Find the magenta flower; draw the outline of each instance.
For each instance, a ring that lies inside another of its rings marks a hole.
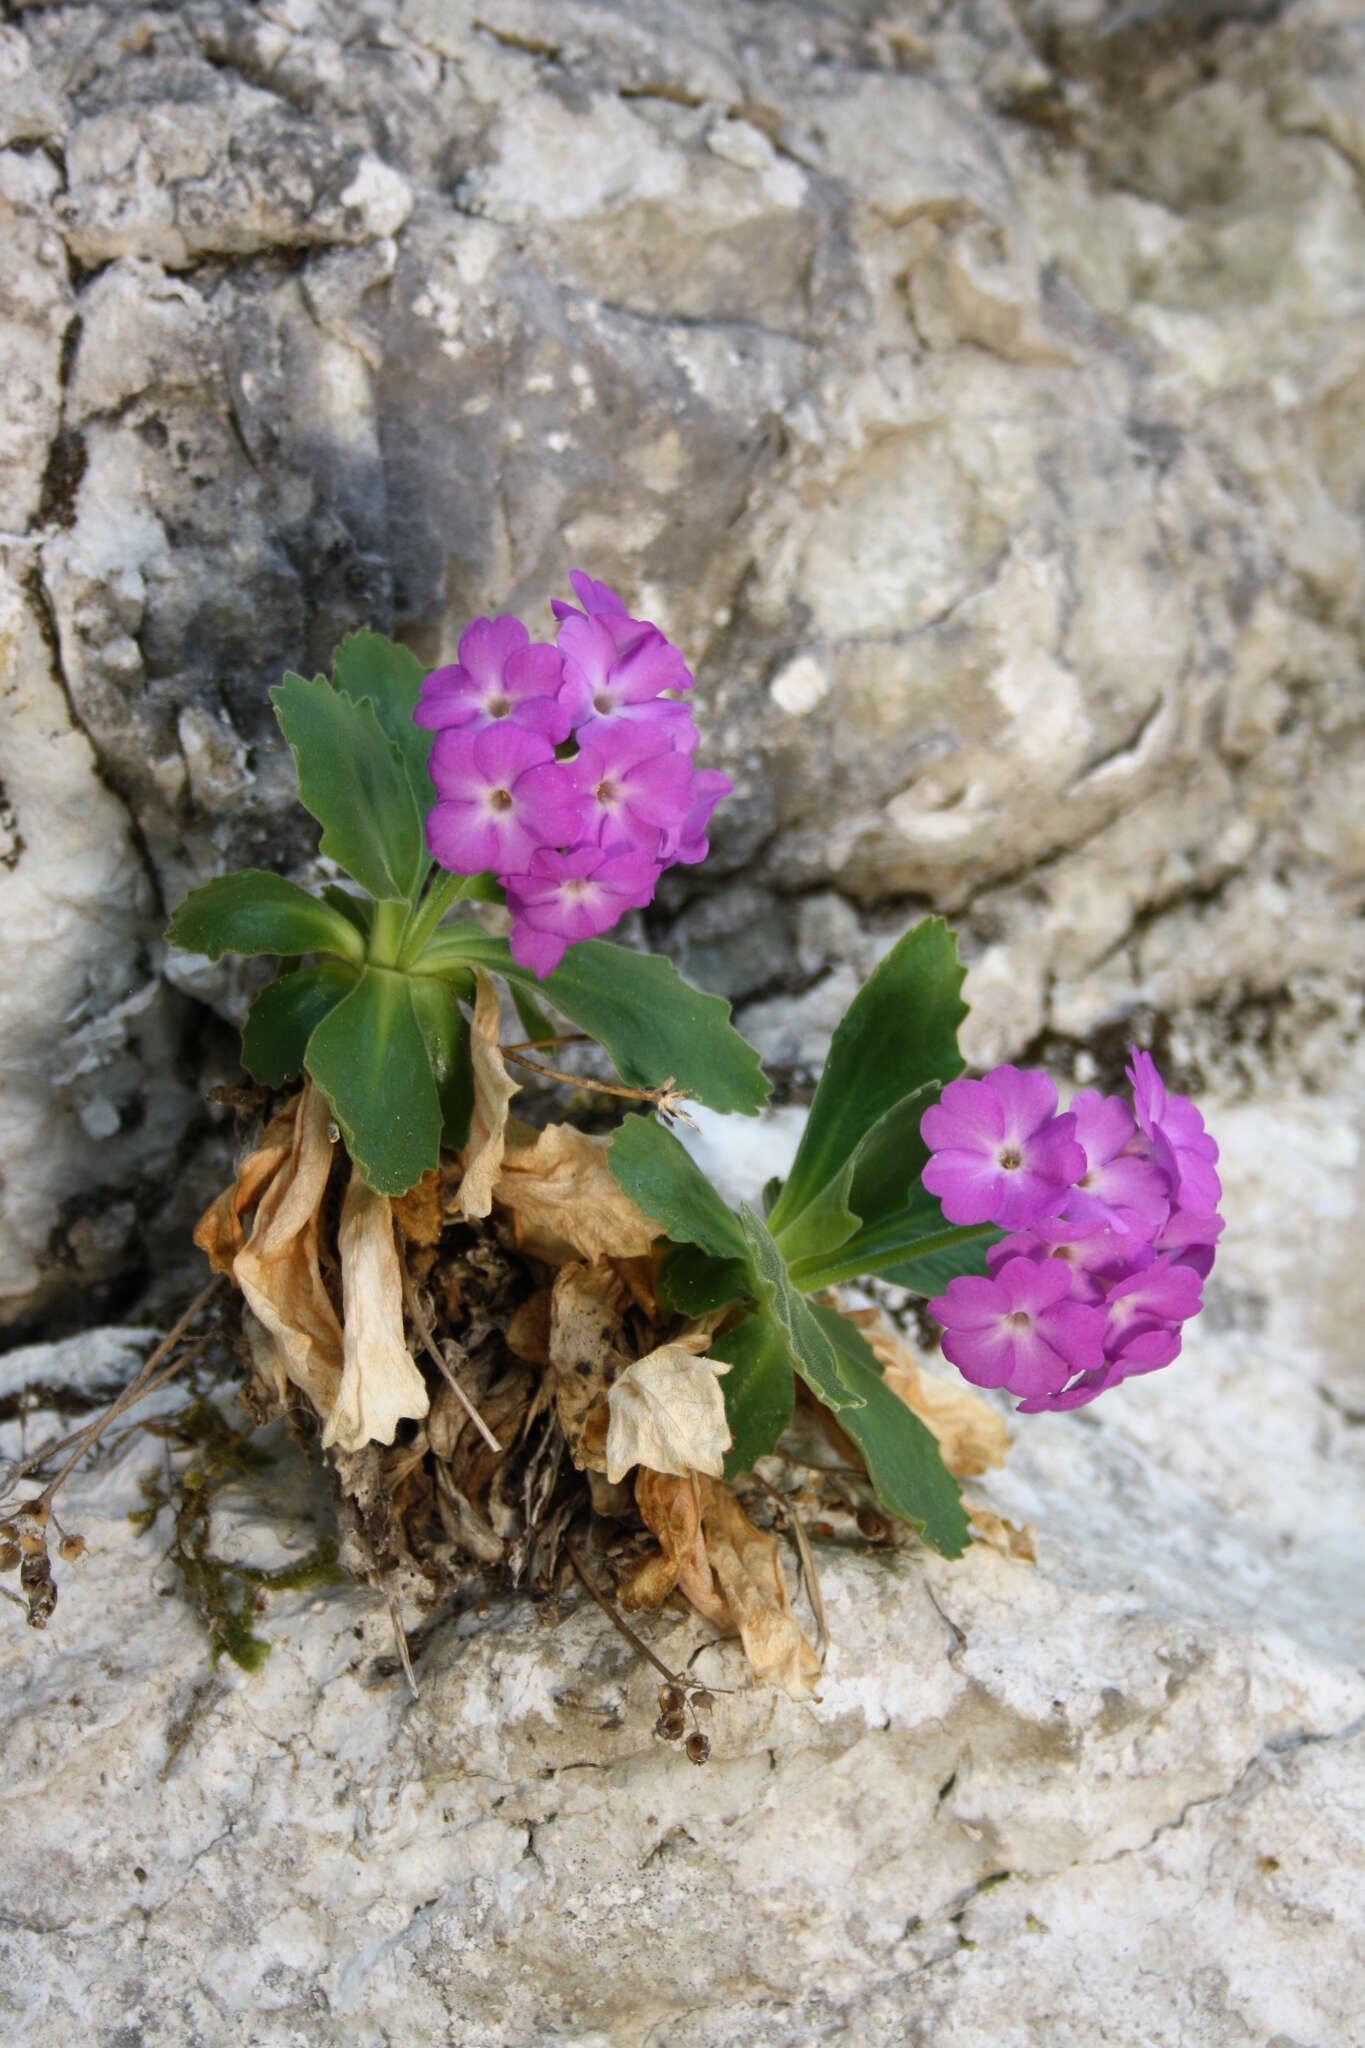
[[[569,735],[572,714],[565,687],[563,656],[549,643],[532,643],[525,625],[510,615],[474,620],[460,637],[457,662],[435,670],[425,678],[413,722],[427,730],[478,729],[507,718],[545,734],[555,744]]]
[[[551,599],[551,608],[556,618],[561,620],[573,616],[585,616],[607,614],[623,618],[627,616],[625,604],[605,583],[587,576],[584,571],[575,570],[570,572],[570,582],[579,600],[581,611],[562,599]]]
[[[542,978],[559,965],[568,944],[608,931],[629,908],[643,908],[651,899],[661,869],[645,855],[632,847],[612,852],[595,845],[584,845],[566,853],[542,849],[533,856],[529,874],[509,878],[506,885],[512,920],[509,941],[512,957]]]
[[[659,854],[664,863],[695,864],[705,859],[709,851],[709,842],[706,833],[711,815],[718,800],[733,790],[733,781],[721,771],[701,769],[692,774],[690,806],[680,824],[664,831]]]
[[[921,1119],[921,1135],[933,1154],[923,1171],[923,1185],[940,1199],[946,1219],[957,1225],[994,1222],[1012,1230],[1027,1227],[1060,1211],[1073,1184],[1086,1172],[1086,1155],[1074,1139],[1075,1118],[1070,1112],[1056,1116],[1057,1088],[1043,1072],[1000,1066],[980,1080],[951,1081]]]
[[[508,896],[513,956],[542,976],[553,970],[569,943],[608,930],[626,908],[647,905],[664,866],[704,858],[711,811],[733,784],[717,770],[693,770],[689,756],[699,737],[690,712],[673,694],[693,687],[683,656],[651,622],[630,618],[620,598],[607,586],[576,570],[571,578],[578,605],[555,599],[559,645],[532,643],[524,624],[508,615],[473,621],[459,640],[459,660],[426,677],[414,719],[436,735],[428,764],[439,799],[427,818],[427,844],[440,864],[456,873],[493,872]]]
[[[1217,1144],[1206,1131],[1199,1111],[1185,1096],[1168,1092],[1150,1054],[1133,1046],[1132,1063],[1126,1071],[1133,1089],[1135,1116],[1155,1162],[1170,1176],[1173,1204],[1198,1214],[1212,1214],[1221,1196],[1221,1185],[1214,1166],[1219,1154]]]
[[[1180,1348],[1179,1324],[1199,1312],[1201,1301],[1201,1278],[1192,1268],[1161,1257],[1146,1269],[1116,1282],[1107,1297],[1104,1348],[1106,1358],[1123,1366],[1125,1376],[1157,1369],[1173,1361]]]
[[[661,692],[691,689],[693,680],[679,652],[654,626],[603,612],[586,616],[573,612],[561,621],[557,644],[564,661],[566,688],[575,730],[603,719],[628,718],[654,724],[666,730],[677,747],[688,752],[696,745],[696,729],[687,707]]]
[[[986,1251],[990,1281],[961,1277],[928,1306],[944,1325],[943,1350],[971,1380],[1024,1394],[1020,1412],[1070,1409],[1087,1403],[1125,1379],[1169,1365],[1180,1352],[1182,1325],[1201,1308],[1201,1290],[1224,1222],[1213,1210],[1220,1191],[1213,1163],[1218,1151],[1193,1104],[1166,1091],[1150,1056],[1132,1049],[1136,1121],[1121,1099],[1081,1090],[1065,1117],[1055,1116],[1056,1091],[1042,1072],[999,1068],[980,1083],[954,1081],[920,1123],[932,1155],[922,1177],[951,1222],[1014,1221],[1012,1233]],[[1028,1295],[1027,1270],[1044,1277],[1050,1296]]]
[[[1150,1263],[1156,1254],[1146,1247],[1135,1247],[1131,1236],[1121,1236],[1098,1221],[1080,1222],[1060,1217],[1043,1219],[1026,1230],[1013,1233],[987,1248],[986,1260],[992,1274],[1010,1258],[1057,1259],[1070,1273],[1071,1298],[1090,1304],[1101,1302],[1113,1281],[1134,1269],[1133,1258]]]
[[[1174,1209],[1152,1240],[1156,1251],[1170,1254],[1174,1264],[1188,1266],[1202,1279],[1207,1277],[1213,1266],[1217,1241],[1224,1227],[1224,1219],[1219,1215],[1197,1215],[1187,1210]]]
[[[428,766],[440,800],[427,817],[427,843],[436,861],[451,871],[471,874],[493,869],[500,876],[526,872],[538,847],[573,843],[580,835],[585,806],[568,769],[555,762],[553,746],[544,735],[507,719],[474,732],[448,729],[438,732]]]
[[[1102,1367],[1105,1310],[1069,1299],[1070,1273],[1061,1261],[1014,1258],[1003,1263],[993,1277],[963,1276],[951,1280],[946,1293],[928,1302],[929,1311],[943,1326],[942,1350],[971,1383],[1036,1398],[1059,1394],[1076,1373]]]
[[[1200,1276],[1189,1266],[1160,1258],[1114,1283],[1104,1305],[1103,1364],[1080,1373],[1075,1381],[1058,1392],[1034,1394],[1020,1404],[1020,1412],[1061,1411],[1083,1405],[1132,1376],[1158,1370],[1172,1363],[1181,1350],[1181,1324],[1200,1310]]]
[[[1121,1363],[1106,1362],[1102,1366],[1082,1373],[1061,1392],[1049,1395],[1045,1394],[1020,1401],[1017,1413],[1061,1412],[1089,1403],[1100,1394],[1121,1383],[1126,1376]]]
[[[1065,1214],[1076,1221],[1093,1221],[1124,1234],[1136,1233],[1147,1240],[1165,1219],[1171,1205],[1168,1178],[1153,1160],[1127,1151],[1138,1132],[1132,1113],[1117,1096],[1104,1097],[1096,1089],[1085,1089],[1073,1096],[1069,1107],[1075,1118],[1075,1138],[1085,1155],[1087,1165],[1065,1205]]]
[[[655,727],[619,720],[600,720],[580,734],[580,752],[568,766],[584,802],[584,836],[612,849],[632,845],[656,859],[664,833],[682,826],[693,800],[693,775],[688,757],[671,749],[667,735]]]

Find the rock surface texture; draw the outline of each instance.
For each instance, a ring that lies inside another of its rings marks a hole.
[[[815,1543],[833,1643],[816,1708],[751,1689],[738,1654],[696,1618],[664,1613],[645,1624],[657,1653],[718,1686],[711,1761],[700,1771],[652,1736],[658,1678],[584,1599],[553,1612],[510,1604],[439,1625],[418,1657],[419,1700],[392,1674],[388,1617],[356,1586],[272,1596],[259,1624],[274,1646],[257,1674],[207,1662],[205,1638],[167,1568],[168,1513],[140,1536],[127,1521],[164,1451],[140,1437],[71,1485],[60,1512],[91,1544],[42,1636],[13,1616],[1,1629],[0,2033],[16,2048],[429,2048],[662,2048],[1095,2048],[1357,2048],[1365,1999],[1365,1628],[1360,1158],[1365,1086],[1279,1111],[1211,1106],[1228,1167],[1230,1226],[1205,1313],[1178,1365],[1074,1415],[1019,1418],[1005,1471],[966,1490],[1039,1529],[1036,1567],[978,1545],[953,1565],[918,1550]],[[276,1465],[219,1498],[211,1539],[220,1553],[276,1570],[312,1549],[327,1510],[284,1441]],[[133,1332],[105,1331],[8,1355],[0,1391],[38,1390],[0,1437],[6,1455],[51,1433],[57,1394],[125,1378],[140,1344]]]
[[[819,1059],[855,972],[925,902],[966,918],[974,962],[974,1054],[988,1061],[1039,1039],[1088,1042],[1140,1005],[1178,1023],[1225,1078],[1272,1055],[1321,1081],[1358,1022],[1365,882],[1365,522],[1365,27],[1355,0],[1166,0],[1134,9],[1074,0],[192,0],[192,5],[17,4],[0,27],[0,463],[0,908],[10,956],[0,996],[0,1315],[29,1315],[135,1268],[194,1152],[197,1083],[241,991],[227,974],[160,957],[164,909],[224,864],[310,856],[265,691],[286,666],[317,664],[352,625],[392,627],[433,660],[476,610],[536,606],[583,562],[676,633],[698,667],[709,753],[736,777],[709,869],[672,882],[659,921],[687,967],[744,1000],[766,1053],[799,1066]]]

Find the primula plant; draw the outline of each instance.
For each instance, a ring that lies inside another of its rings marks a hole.
[[[655,1606],[677,1588],[718,1628],[739,1630],[754,1670],[803,1696],[819,1663],[791,1610],[775,1540],[740,1503],[762,1488],[799,1527],[801,1506],[874,1529],[893,1516],[951,1558],[973,1533],[957,1480],[1000,1460],[1001,1417],[967,1390],[927,1373],[883,1314],[840,1308],[838,1287],[876,1275],[925,1300],[964,1379],[1020,1396],[1023,1409],[1070,1408],[1176,1357],[1218,1237],[1216,1150],[1192,1104],[1166,1092],[1149,1055],[1134,1051],[1132,1103],[1083,1090],[1064,1111],[1047,1076],[1010,1067],[961,1079],[962,972],[947,925],[927,918],[890,948],[838,1026],[790,1173],[754,1206],[728,1207],[670,1126],[688,1096],[719,1112],[756,1115],[769,1086],[722,1000],[694,991],[665,960],[604,939],[625,911],[646,907],[669,864],[698,862],[727,777],[698,763],[691,676],[678,649],[600,583],[576,573],[552,644],[507,615],[467,626],[455,662],[427,675],[408,651],[368,632],[344,641],[329,677],[288,676],[272,697],[325,858],[346,878],[311,890],[267,872],[234,873],[192,893],[171,921],[170,940],[197,953],[278,956],[244,1028],[243,1061],[258,1086],[258,1139],[196,1237],[244,1298],[256,1412],[286,1409],[329,1450],[339,1480],[342,1561],[390,1595],[433,1607],[472,1575],[548,1588],[583,1545],[611,1563],[621,1607]],[[537,1130],[510,1115],[510,1063],[632,1103],[608,1140],[559,1122]],[[618,1079],[583,1083],[544,1057],[571,1037],[597,1042]],[[670,1673],[661,1733],[681,1736],[689,1693]],[[522,1036],[506,1040],[499,983],[509,992]],[[973,1510],[979,1531],[1001,1541],[998,1518]]]

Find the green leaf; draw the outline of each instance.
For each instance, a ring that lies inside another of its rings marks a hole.
[[[829,1252],[796,1262],[789,1268],[794,1282],[805,1293],[872,1274],[893,1278],[915,1266],[928,1274],[984,1271],[984,1251],[1003,1235],[993,1224],[953,1226],[945,1222],[937,1204],[884,1219]],[[919,1284],[900,1278],[897,1284],[914,1286],[920,1292]]]
[[[345,917],[367,942],[372,928],[376,906],[374,900],[366,895],[360,895],[335,883],[326,883],[321,890],[323,900]]]
[[[772,1451],[792,1419],[795,1393],[792,1369],[782,1335],[769,1316],[761,1312],[750,1316],[710,1344],[709,1357],[731,1361],[731,1370],[720,1379],[733,1444],[725,1459],[724,1477],[728,1480],[751,1470],[758,1459]]]
[[[927,918],[907,933],[872,972],[837,1028],[792,1171],[770,1217],[772,1228],[785,1245],[793,1225],[832,1182],[837,1183],[864,1137],[887,1111],[930,1081],[945,1082],[963,1070],[955,1032],[967,1011],[959,993],[964,971],[957,962],[954,938],[942,918]],[[848,1210],[837,1198],[829,1200],[831,1228],[839,1228]],[[802,1252],[826,1248],[804,1239]]]
[[[552,1021],[530,992],[519,983],[511,983],[510,987],[513,1001],[520,1023],[529,1043],[538,1044],[554,1038],[558,1035]],[[546,1050],[554,1051],[552,1046]]]
[[[349,635],[334,652],[332,674],[334,687],[357,703],[368,698],[386,735],[398,746],[408,782],[420,816],[424,819],[437,800],[427,765],[435,734],[415,725],[413,716],[426,672],[421,662],[409,649],[379,634],[362,629]]]
[[[296,955],[308,952],[328,952],[359,963],[365,950],[352,924],[334,908],[278,874],[249,869],[215,879],[190,893],[173,914],[165,935],[171,944],[216,960],[224,953]]]
[[[888,1217],[909,1211],[926,1213],[932,1220],[932,1228],[943,1229],[944,1221],[938,1201],[923,1188],[921,1177],[930,1152],[920,1133],[921,1118],[941,1095],[941,1083],[933,1082],[900,1099],[868,1130],[853,1156],[848,1186],[848,1202],[863,1228]]]
[[[401,1195],[439,1160],[442,1112],[426,1043],[413,1006],[408,978],[389,970],[367,966],[353,991],[317,1026],[308,1045],[307,1070],[325,1094],[354,1163],[376,1193]]]
[[[876,1271],[917,1292],[935,1292],[958,1272],[984,1271],[985,1248],[1003,1234],[992,1225],[952,1226],[944,1217],[938,1200],[923,1187],[922,1172],[930,1154],[920,1134],[920,1118],[941,1092],[933,1082],[897,1103],[867,1132],[840,1177],[818,1196],[782,1243],[794,1281],[805,1292]],[[830,1217],[837,1199],[858,1225],[850,1233],[832,1229],[822,1240],[817,1225]],[[804,1246],[822,1245],[818,1251],[805,1251]],[[902,1277],[914,1267],[914,1278]]]
[[[357,968],[331,959],[308,969],[280,976],[257,995],[251,1007],[243,1033],[242,1061],[248,1072],[264,1086],[277,1088],[303,1071],[307,1046],[314,1030],[357,983]]]
[[[757,1114],[771,1090],[756,1053],[730,1025],[728,1003],[695,990],[660,956],[640,954],[598,939],[572,945],[560,967],[542,981],[513,960],[505,940],[493,938],[471,923],[439,930],[415,964],[415,971],[441,973],[450,962],[476,964],[530,990],[604,1046],[622,1079],[633,1086],[656,1087],[669,1079],[714,1110]]]
[[[675,1241],[695,1244],[720,1259],[746,1259],[746,1242],[740,1224],[678,1138],[648,1115],[627,1116],[611,1138],[608,1157],[614,1176],[628,1196]]]
[[[469,1026],[452,990],[445,982],[431,978],[407,977],[409,993],[428,1054],[442,1112],[442,1144],[450,1150],[459,1150],[468,1139],[474,1101]]]
[[[986,1227],[970,1238],[965,1228],[956,1234],[958,1242],[938,1249],[909,1246],[909,1256],[902,1262],[879,1269],[881,1277],[925,1298],[943,1293],[953,1278],[969,1275],[980,1276],[988,1273],[987,1252],[1007,1234],[997,1229]]]
[[[834,1308],[813,1303],[813,1312],[841,1360],[841,1370],[863,1396],[863,1406],[840,1414],[840,1424],[861,1451],[878,1497],[888,1512],[912,1524],[930,1547],[947,1558],[961,1555],[970,1540],[970,1523],[962,1505],[959,1485],[945,1465],[933,1433],[886,1384],[875,1354],[855,1326]]]
[[[672,1312],[696,1317],[727,1304],[752,1297],[753,1290],[747,1263],[741,1259],[716,1258],[694,1244],[667,1242],[659,1263],[658,1284],[661,1301]]]
[[[426,670],[411,650],[379,634],[361,628],[346,637],[333,654],[332,681],[335,688],[356,703],[370,699],[382,729],[399,746],[419,808],[425,813],[437,799],[426,768],[435,734],[414,724],[414,716]]]
[[[356,703],[319,676],[311,682],[291,673],[270,692],[280,726],[297,762],[300,800],[323,827],[320,849],[380,901],[408,901],[415,895],[427,867],[422,816],[408,780],[400,748],[386,735],[371,701]]]
[[[837,1412],[862,1405],[867,1395],[845,1378],[839,1355],[806,1298],[794,1287],[779,1249],[762,1222],[748,1204],[741,1205],[740,1216],[759,1302],[779,1332],[790,1363],[824,1405]]]

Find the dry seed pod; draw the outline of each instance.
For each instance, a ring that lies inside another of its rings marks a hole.
[[[710,1691],[704,1687],[700,1687],[691,1694],[690,1703],[694,1712],[711,1710],[714,1705],[714,1698]]]
[[[680,1711],[660,1714],[655,1724],[655,1732],[665,1740],[674,1741],[678,1739],[684,1734],[685,1726],[684,1716]]]
[[[59,1546],[59,1554],[64,1561],[73,1562],[86,1555],[87,1547],[85,1539],[77,1533],[63,1537]]]
[[[674,1683],[660,1685],[658,1696],[661,1714],[675,1714],[681,1712],[685,1704],[686,1695],[682,1687]]]
[[[695,1731],[687,1737],[685,1748],[688,1759],[697,1765],[704,1764],[710,1756],[711,1746],[709,1738],[702,1731]]]
[[[51,1575],[49,1562],[45,1551],[36,1551],[25,1556],[21,1564],[20,1583],[27,1600],[29,1626],[43,1630],[57,1603],[57,1589]]]
[[[21,1552],[16,1542],[6,1541],[0,1547],[0,1572],[7,1572],[14,1569],[20,1562]]]
[[[893,1531],[892,1525],[888,1517],[876,1509],[866,1507],[859,1510],[857,1517],[857,1526],[861,1534],[871,1542],[886,1543],[892,1541]]]

